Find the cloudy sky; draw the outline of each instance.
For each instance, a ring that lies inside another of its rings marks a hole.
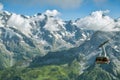
[[[109,15],[113,18],[117,18],[120,17],[120,9],[119,11],[120,5],[120,0],[0,0],[0,11],[1,9],[5,10],[19,14],[29,15],[33,15],[37,13],[42,13],[46,11],[47,10],[58,10],[60,13],[60,17],[64,19],[65,20],[69,20],[71,19],[76,20],[74,19],[85,17],[85,16],[90,14],[91,12],[101,10],[108,10],[110,11]]]

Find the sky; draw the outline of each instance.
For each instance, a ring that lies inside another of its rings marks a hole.
[[[0,11],[1,9],[3,10],[10,11],[8,12],[13,12],[18,14],[29,15],[33,15],[37,13],[43,13],[47,10],[55,10],[59,11],[60,15],[59,15],[62,19],[67,20],[76,20],[77,18],[81,18],[86,16],[87,15],[91,14],[92,12],[101,10],[105,11],[103,10],[108,10],[110,11],[108,15],[115,19],[120,17],[120,9],[119,11],[120,5],[120,0],[0,0]]]

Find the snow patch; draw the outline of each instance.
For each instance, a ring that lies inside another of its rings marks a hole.
[[[45,29],[51,32],[56,31],[58,31],[62,29],[65,29],[63,25],[65,24],[61,19],[57,18],[49,17],[51,18],[48,18],[46,25],[44,27]]]
[[[36,15],[29,19],[31,20],[28,21],[32,21],[30,22],[35,21],[41,21],[45,19],[45,15],[43,14],[39,15],[40,16]]]

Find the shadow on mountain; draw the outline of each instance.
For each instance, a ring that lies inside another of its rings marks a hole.
[[[74,59],[75,59],[79,60],[78,59],[77,49],[75,48],[71,48],[73,49],[60,51],[54,52],[50,52],[46,55],[42,57],[40,56],[35,57],[32,62],[31,61],[30,67],[37,67],[47,65],[56,65],[67,64],[71,64]]]

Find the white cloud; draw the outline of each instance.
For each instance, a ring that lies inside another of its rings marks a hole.
[[[76,22],[76,25],[80,27],[80,28],[92,30],[96,30],[109,31],[119,31],[120,29],[119,27],[115,27],[118,26],[120,26],[120,24],[118,24],[120,21],[119,22],[117,21],[118,22],[113,21],[115,20],[110,17],[106,15],[104,15],[110,11],[107,10],[105,11],[98,11],[92,12],[92,14],[91,15],[84,18],[82,18]]]
[[[28,20],[27,20],[23,18],[19,15],[15,14],[13,14],[7,22],[7,23],[9,26],[13,26],[28,36],[30,36],[28,35],[32,33],[30,31],[31,27]]]
[[[53,16],[54,17],[60,15],[60,13],[56,10],[45,10],[47,11],[43,14],[46,14],[48,16]]]
[[[3,4],[1,2],[0,4],[0,10],[4,9],[3,8]]]
[[[45,14],[50,17],[48,19],[46,25],[44,27],[45,29],[51,31],[51,32],[56,31],[58,31],[63,28],[62,26],[64,25],[62,24],[65,24],[62,19],[61,19],[57,16],[60,15],[60,14],[61,13],[56,10],[45,10],[47,11],[43,14]],[[49,16],[54,16],[52,17]],[[62,28],[61,28],[61,27],[62,27]]]

